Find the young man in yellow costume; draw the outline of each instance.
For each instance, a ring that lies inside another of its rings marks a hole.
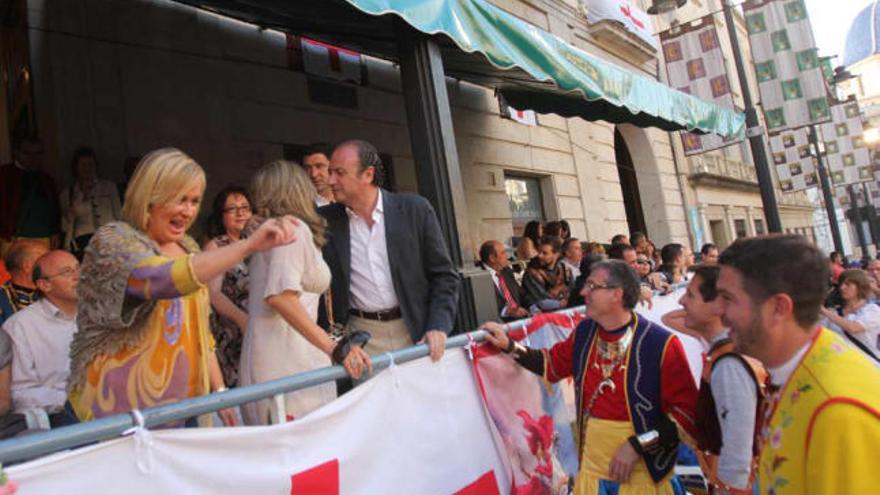
[[[761,493],[777,495],[877,494],[876,455],[880,440],[880,368],[862,353],[832,332],[817,325],[829,278],[827,262],[821,252],[798,236],[778,235],[738,240],[721,255],[717,311],[731,333],[737,351],[753,356],[762,361],[770,373],[772,387],[760,432],[762,446],[758,482]]]

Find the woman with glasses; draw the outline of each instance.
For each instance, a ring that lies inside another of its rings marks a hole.
[[[107,223],[119,220],[121,216],[121,206],[115,184],[99,178],[97,174],[98,161],[93,149],[86,147],[80,147],[74,153],[71,162],[71,173],[75,181],[61,193],[60,200],[62,230],[64,235],[62,247],[72,252],[78,260],[82,260],[85,248],[98,228]]]
[[[357,332],[336,343],[316,322],[321,295],[329,288],[331,279],[330,269],[323,259],[321,248],[325,243],[326,220],[315,211],[315,190],[305,170],[293,162],[281,160],[265,165],[254,174],[251,187],[255,216],[246,226],[245,236],[260,225],[264,218],[282,215],[291,215],[301,220],[295,231],[298,241],[294,244],[283,246],[255,255],[249,260],[250,278],[249,323],[242,347],[240,386],[264,382],[306,371],[330,366],[332,362],[342,365],[355,380],[370,369],[370,357],[358,346],[350,345],[353,335],[363,335]],[[258,425],[295,420],[336,398],[336,385],[330,382],[285,394],[283,412],[276,402],[267,399],[242,405],[242,411],[245,424]]]
[[[77,332],[71,345],[68,398],[78,418],[85,421],[174,402],[226,389],[209,328],[210,301],[206,283],[253,254],[295,241],[294,218],[279,218],[266,222],[249,237],[208,252],[200,252],[199,245],[185,233],[197,217],[206,182],[205,173],[199,164],[178,149],[166,148],[150,152],[139,163],[126,190],[121,222],[112,222],[99,228],[86,249],[78,287]],[[219,412],[225,425],[236,424],[235,413],[231,408]]]
[[[217,277],[208,282],[211,304],[214,309],[210,320],[211,328],[216,344],[216,353],[227,387],[234,387],[238,385],[239,367],[243,335],[247,328],[248,316],[246,309],[248,304],[248,265],[242,260],[224,273],[222,277]],[[209,224],[209,234],[211,238],[202,249],[207,252],[223,247],[240,240],[242,231],[252,216],[250,199],[245,188],[232,185],[223,189],[215,196]]]

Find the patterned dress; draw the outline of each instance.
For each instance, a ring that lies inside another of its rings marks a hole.
[[[212,333],[216,342],[216,353],[224,378],[225,385],[230,388],[237,386],[239,378],[239,365],[242,347],[243,335],[237,324],[219,313],[215,310],[211,315],[210,321]],[[245,262],[241,262],[225,272],[222,283],[221,292],[234,304],[243,311],[247,312],[248,304],[249,284],[248,267]],[[221,235],[212,239],[217,247],[224,247],[233,242],[227,235]]]
[[[185,236],[180,245],[190,254],[173,258],[162,255],[157,244],[142,232],[123,222],[114,222],[99,228],[86,250],[78,289],[79,297],[77,322],[79,330],[71,346],[71,373],[68,388],[69,400],[78,418],[85,421],[207,394],[209,390],[208,360],[214,345],[208,326],[210,305],[207,287],[197,280],[192,270],[191,259],[199,246],[190,238]]]

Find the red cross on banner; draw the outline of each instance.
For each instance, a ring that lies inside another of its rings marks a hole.
[[[290,67],[314,75],[340,81],[348,81],[363,85],[363,60],[360,53],[350,50],[300,36],[287,35],[287,48]]]
[[[291,486],[290,495],[339,495],[339,461],[335,459],[319,465],[291,476]]]

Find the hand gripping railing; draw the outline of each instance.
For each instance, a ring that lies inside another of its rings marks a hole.
[[[31,459],[51,453],[116,437],[136,426],[149,428],[205,414],[325,383],[348,376],[343,367],[338,365],[300,373],[270,381],[181,401],[140,411],[142,419],[133,414],[120,414],[43,432],[0,441],[0,464]],[[399,364],[430,355],[426,343],[413,346],[371,358],[374,373],[387,368],[392,362]],[[486,331],[477,330],[451,337],[446,342],[447,349],[467,346],[469,342],[484,342]],[[530,324],[531,318],[507,324],[508,331],[519,329]],[[556,312],[568,315],[584,311],[584,305]]]

